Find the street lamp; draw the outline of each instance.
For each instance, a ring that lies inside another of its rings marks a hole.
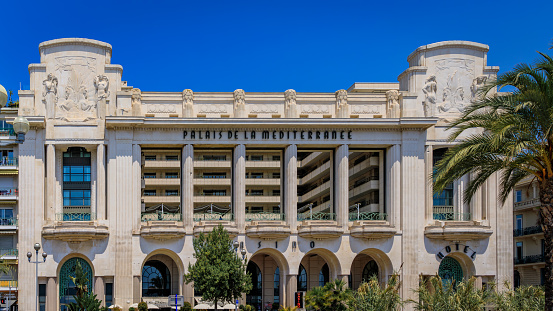
[[[0,86],[0,109],[6,106],[7,101],[8,99],[8,94],[5,88],[1,85]]]
[[[238,257],[238,248],[240,245],[240,243],[238,241],[234,241],[233,243],[233,247],[236,254]],[[245,258],[246,251],[244,247],[242,245],[240,252],[242,256],[242,260],[246,259]],[[235,299],[235,310],[237,311],[238,309],[238,299]]]
[[[29,122],[25,117],[19,116],[14,119],[13,123],[13,127],[15,132],[17,136],[15,142],[19,144],[23,143],[25,140],[25,133],[26,135],[30,128]]]
[[[32,253],[30,252],[27,253],[27,256],[29,263],[35,263],[36,269],[35,271],[36,277],[35,283],[36,287],[35,308],[36,311],[38,311],[39,286],[38,285],[38,265],[39,263],[43,263],[46,261],[47,253],[45,252],[42,253],[43,260],[42,262],[38,260],[39,258],[39,254],[38,254],[41,247],[40,243],[35,243],[34,248],[36,252],[36,259],[35,261],[31,261]]]

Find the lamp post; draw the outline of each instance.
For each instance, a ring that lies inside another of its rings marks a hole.
[[[237,241],[234,241],[233,243],[233,247],[235,252],[238,258],[238,248],[241,244]],[[242,244],[240,253],[242,256],[242,260],[244,260],[245,259],[246,251]],[[237,311],[238,309],[238,299],[235,299],[235,310]]]
[[[47,253],[45,252],[42,253],[43,260],[42,262],[38,260],[39,258],[39,254],[38,254],[41,247],[40,243],[35,243],[34,248],[36,252],[36,259],[35,261],[31,261],[32,255],[31,251],[27,253],[27,256],[29,263],[35,263],[35,268],[36,266],[35,273],[36,277],[35,281],[36,289],[35,306],[35,310],[38,311],[38,300],[39,296],[38,279],[38,265],[39,263],[43,263],[46,261]]]
[[[25,140],[25,133],[26,135],[30,128],[29,122],[25,117],[19,116],[14,119],[13,123],[13,127],[16,134],[16,138],[15,142],[19,144],[23,143]]]

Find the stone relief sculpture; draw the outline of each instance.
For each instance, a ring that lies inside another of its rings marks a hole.
[[[51,72],[43,82],[44,89],[42,94],[43,98],[43,102],[45,103],[46,115],[47,119],[53,119],[55,116],[55,106],[58,100],[57,92],[58,84],[58,80]]]
[[[285,117],[288,118],[296,118],[298,117],[298,113],[296,101],[296,91],[292,89],[287,89],[284,94],[285,100]]]
[[[234,91],[234,117],[237,118],[245,118],[246,116],[245,98],[245,94],[244,90],[240,89],[238,89]]]
[[[438,107],[439,112],[454,112],[459,113],[464,111],[465,103],[466,101],[464,93],[464,88],[459,85],[459,80],[456,76],[457,71],[455,71],[449,78],[446,86],[443,91],[442,99],[442,103]]]
[[[131,97],[132,115],[135,116],[141,116],[142,114],[141,92],[141,90],[137,88],[133,88],[132,90]]]
[[[342,89],[335,92],[336,100],[336,117],[339,118],[349,118],[350,114],[349,113],[349,106],[347,102],[347,91],[343,89]]]
[[[426,80],[422,90],[425,96],[425,98],[423,102],[424,106],[424,113],[425,117],[431,117],[435,115],[436,102],[437,96],[437,85],[436,78],[433,74],[426,79]]]
[[[190,118],[194,116],[193,105],[193,101],[194,97],[193,92],[191,89],[185,89],[183,92],[183,105],[182,109],[183,113],[183,117],[188,118]]]
[[[109,92],[109,80],[107,76],[103,75],[99,75],[94,78],[94,85],[96,89],[96,93],[98,101],[105,100],[109,97],[110,93]]]
[[[400,94],[399,91],[395,90],[390,90],[386,92],[387,104],[387,117],[390,118],[400,118],[401,116],[401,112],[399,102],[399,98]]]
[[[470,88],[471,92],[471,101],[474,102],[477,98],[479,94],[478,93],[478,92],[486,82],[487,80],[487,76],[483,75],[474,78]]]

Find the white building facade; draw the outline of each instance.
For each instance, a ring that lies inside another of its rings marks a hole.
[[[375,273],[383,283],[395,272],[401,274],[403,298],[411,298],[421,276],[439,275],[460,280],[475,276],[480,283],[512,281],[513,267],[512,200],[502,206],[497,200],[497,176],[488,181],[470,204],[463,203],[462,191],[471,176],[459,180],[442,193],[434,196],[428,177],[435,162],[450,145],[445,129],[448,121],[459,115],[485,81],[495,76],[499,68],[487,66],[487,45],[462,41],[448,41],[419,47],[408,58],[409,65],[395,83],[356,83],[348,89],[329,93],[297,93],[291,89],[281,93],[217,92],[145,92],[122,81],[122,67],[111,63],[112,46],[100,41],[70,38],[40,43],[40,63],[29,65],[31,90],[20,91],[20,113],[30,121],[31,128],[19,150],[19,253],[26,254],[37,241],[49,255],[38,271],[39,304],[45,311],[63,310],[63,303],[70,302],[74,289],[68,280],[78,262],[89,275],[91,289],[106,305],[117,304],[125,309],[142,300],[166,307],[168,295],[184,295],[186,300],[194,302],[194,285],[183,283],[183,275],[193,259],[192,238],[222,223],[245,251],[249,270],[254,278],[254,290],[241,301],[263,308],[274,302],[288,306],[295,304],[293,294],[341,277],[353,288]],[[19,262],[19,310],[33,310],[35,302],[35,266],[22,258]]]

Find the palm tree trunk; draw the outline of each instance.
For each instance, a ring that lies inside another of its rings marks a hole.
[[[539,216],[539,221],[544,233],[544,253],[543,253],[545,264],[545,278],[544,282],[545,296],[545,311],[553,311],[553,281],[552,277],[553,261],[553,179],[548,179],[540,189],[540,198],[541,206]]]

